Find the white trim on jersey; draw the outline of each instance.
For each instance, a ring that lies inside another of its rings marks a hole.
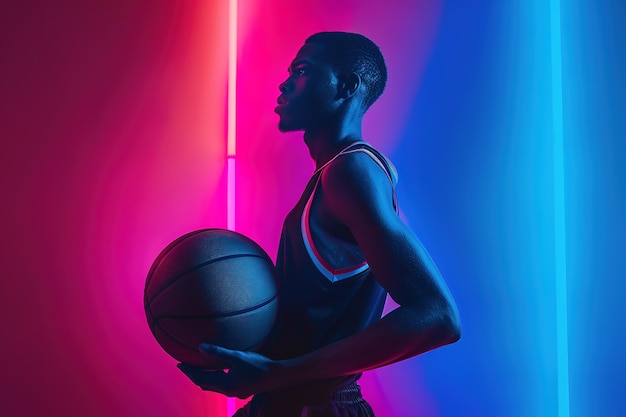
[[[310,211],[315,193],[320,182],[321,174],[317,180],[314,187],[304,208],[301,219],[301,232],[304,244],[310,259],[322,275],[332,282],[340,281],[354,276],[368,269],[369,265],[365,261],[359,264],[346,268],[336,269],[332,266],[321,256],[314,243],[309,225]],[[397,182],[397,172],[391,163],[388,164],[391,171],[390,174],[385,166],[374,153],[365,148],[349,149],[357,144],[363,144],[366,142],[357,142],[352,144],[343,150],[321,167],[315,171],[314,175],[321,171],[337,157],[344,154],[358,152],[364,152],[373,159],[383,170],[394,187]],[[398,210],[394,193],[393,203],[396,210]]]
[[[309,199],[306,204],[301,219],[301,229],[304,245],[313,263],[322,275],[332,282],[340,281],[356,275],[368,269],[369,265],[365,262],[348,268],[336,269],[326,262],[317,249],[314,244],[309,225],[309,220],[310,210],[315,192],[320,181],[319,176],[317,181]]]

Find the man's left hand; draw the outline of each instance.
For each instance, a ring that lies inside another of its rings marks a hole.
[[[270,376],[277,362],[255,352],[240,351],[227,349],[219,346],[207,344],[201,344],[199,349],[202,353],[227,364],[227,370],[207,370],[183,363],[176,365],[184,373],[197,385],[204,390],[218,392],[230,397],[246,398],[252,395],[269,389]]]

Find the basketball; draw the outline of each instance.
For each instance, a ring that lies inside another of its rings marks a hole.
[[[150,268],[145,284],[144,297],[144,307],[149,326],[158,343],[167,353],[178,361],[208,369],[222,369],[224,365],[211,360],[197,350],[201,343],[210,343],[231,349],[248,351],[260,348],[274,325],[278,306],[278,292],[274,264],[265,251],[255,242],[242,234],[222,229],[204,229],[188,233],[171,242],[158,256]]]

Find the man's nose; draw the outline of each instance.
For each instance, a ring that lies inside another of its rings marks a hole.
[[[287,93],[289,90],[289,85],[288,87],[289,80],[286,80],[279,85],[279,89],[281,93]]]

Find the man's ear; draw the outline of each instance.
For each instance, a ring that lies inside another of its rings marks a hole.
[[[353,96],[359,89],[361,85],[361,79],[359,75],[355,73],[352,73],[345,77],[340,87],[339,94],[340,98],[349,98]]]

